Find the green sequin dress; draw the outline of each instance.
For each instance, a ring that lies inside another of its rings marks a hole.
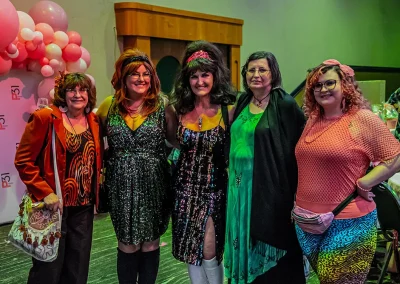
[[[231,143],[229,169],[229,181],[227,211],[225,253],[224,258],[225,276],[232,279],[232,284],[237,283],[251,283],[258,276],[263,274],[276,265],[278,260],[286,254],[286,251],[278,249],[267,244],[257,241],[253,241],[250,237],[250,222],[252,191],[253,164],[254,158],[254,134],[256,126],[260,119],[263,113],[257,114],[252,114],[247,106],[233,123],[231,129]]]
[[[167,161],[165,137],[166,129],[166,122],[164,106],[161,102],[160,108],[149,115],[143,123],[135,130],[130,129],[114,104],[110,108],[107,125],[107,138],[109,146],[109,158],[106,167],[106,185],[109,190],[110,208],[110,214],[117,238],[121,242],[128,244],[138,244],[158,239],[167,229],[172,207],[169,166]]]

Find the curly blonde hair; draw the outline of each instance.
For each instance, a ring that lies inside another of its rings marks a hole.
[[[314,88],[320,76],[333,69],[338,75],[340,79],[340,82],[344,99],[344,105],[342,109],[343,113],[353,112],[362,109],[370,109],[370,104],[364,97],[358,83],[353,76],[349,76],[341,69],[339,65],[332,65],[320,64],[311,71],[308,75],[306,81],[303,109],[306,116],[310,118],[316,118],[322,116],[324,112],[323,108],[319,105],[315,99],[314,92]]]
[[[150,88],[144,98],[143,109],[143,115],[148,115],[156,111],[160,107],[159,103],[160,83],[153,63],[145,53],[137,49],[128,49],[123,52],[115,63],[115,70],[111,82],[115,92],[115,96],[116,104],[121,112],[126,113],[126,109],[122,106],[122,102],[126,99],[127,94],[125,84],[127,76],[133,73],[143,64],[151,75]]]

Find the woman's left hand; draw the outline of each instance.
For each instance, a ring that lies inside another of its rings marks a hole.
[[[362,190],[361,189],[357,187],[357,192],[359,196],[360,196],[364,199],[370,202],[372,202],[374,197],[376,196],[370,191],[366,191]]]

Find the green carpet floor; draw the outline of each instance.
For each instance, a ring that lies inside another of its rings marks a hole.
[[[95,216],[92,250],[88,283],[95,284],[111,284],[118,283],[116,272],[116,249],[117,243],[110,218],[107,214],[101,214]],[[31,263],[30,258],[6,242],[8,232],[9,232],[11,225],[5,225],[0,227],[0,284],[21,284],[26,282]],[[162,237],[161,255],[160,266],[157,283],[184,284],[190,284],[187,274],[186,265],[175,260],[171,253],[171,227]],[[306,284],[319,284],[318,278],[312,273]],[[392,281],[387,277],[384,283],[400,283]],[[376,281],[369,281],[366,283],[376,283]]]

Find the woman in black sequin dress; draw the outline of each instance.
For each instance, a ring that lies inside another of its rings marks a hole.
[[[235,100],[235,93],[230,83],[229,71],[224,64],[222,53],[216,46],[204,41],[197,41],[188,45],[182,63],[182,69],[176,81],[174,97],[176,110],[180,116],[177,137],[181,147],[181,151],[174,178],[175,205],[172,213],[173,227],[173,254],[175,258],[188,264],[189,275],[192,283],[223,284],[223,268],[221,264],[224,244],[227,179],[227,157],[225,153],[225,147],[229,125],[228,111],[233,107],[227,105],[233,104]]]
[[[160,83],[152,63],[147,55],[137,50],[126,50],[115,63],[115,71],[112,81],[115,91],[115,95],[106,99],[100,107],[98,111],[109,146],[105,185],[109,189],[110,209],[110,214],[118,241],[117,271],[120,283],[136,283],[137,277],[139,282],[148,284],[155,283],[159,264],[159,238],[167,230],[172,204],[170,186],[169,165],[167,161],[165,138],[174,144],[176,129],[176,118],[173,108],[167,104],[159,95]]]

